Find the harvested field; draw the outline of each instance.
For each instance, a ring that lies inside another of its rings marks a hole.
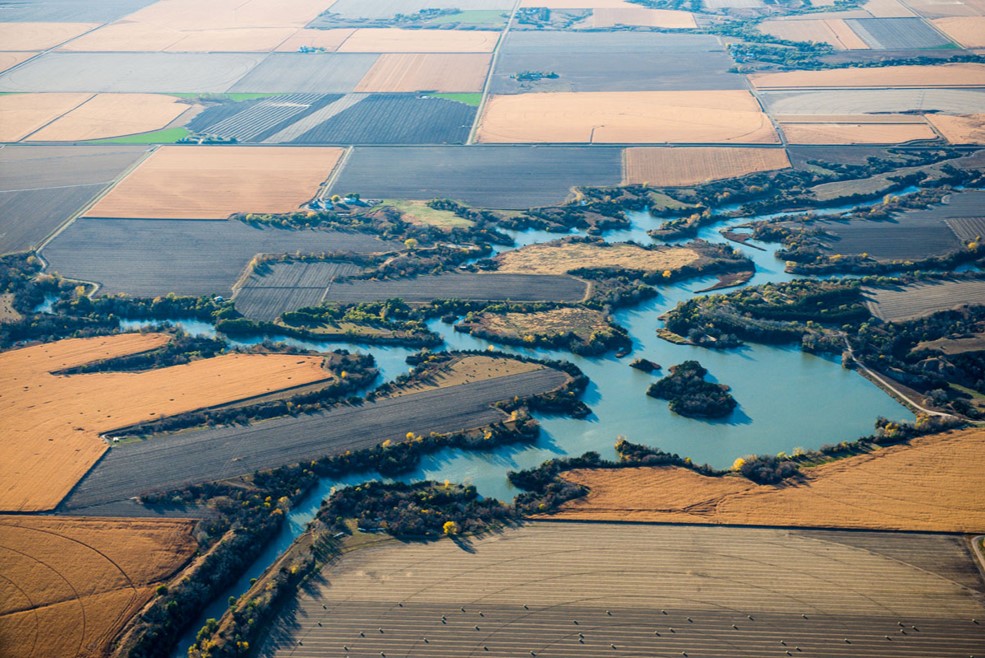
[[[893,144],[921,140],[934,140],[939,138],[930,126],[924,123],[903,123],[899,124],[877,123],[808,123],[781,123],[781,128],[788,143],[795,144]]]
[[[893,322],[910,320],[930,315],[937,312],[957,308],[968,305],[985,305],[985,281],[971,280],[916,284],[890,289],[866,288],[869,298],[867,305],[873,315],[885,321]]]
[[[768,92],[761,95],[771,115],[857,115],[870,114],[876,116],[865,118],[866,122],[885,114],[914,111],[937,112],[956,114],[969,114],[979,111],[985,104],[985,92],[976,90],[928,89],[874,89],[870,90],[849,90]]]
[[[348,646],[352,656],[484,656],[593,657],[612,655],[732,657],[786,655],[835,656],[898,658],[973,654],[981,644],[981,629],[969,620],[981,616],[981,580],[965,542],[955,537],[761,529],[535,522],[470,539],[465,547],[448,540],[427,543],[384,541],[345,553],[291,601],[261,643],[259,656],[311,658]],[[908,624],[905,636],[897,627],[901,619]]]
[[[0,42],[4,50],[15,51],[41,51],[53,48],[84,33],[99,27],[97,23],[37,22],[0,22]]]
[[[203,12],[199,0],[169,0],[165,2],[157,2],[127,16],[127,21],[148,23],[176,29],[199,30],[215,30],[245,28],[280,27],[286,26],[300,28],[313,19],[330,4],[332,0],[251,0],[245,3],[241,0],[209,0],[208,12]]]
[[[985,114],[975,114],[964,116],[954,116],[939,114],[926,115],[927,121],[932,125],[952,144],[985,144]]]
[[[189,130],[219,135],[228,138],[235,138],[239,143],[261,142],[292,128],[325,107],[339,100],[343,96],[336,94],[289,94],[238,102],[224,103],[207,109],[196,116],[186,126]]]
[[[341,303],[355,303],[399,298],[409,303],[426,303],[440,299],[476,300],[481,301],[540,301],[573,302],[583,301],[588,292],[588,284],[584,281],[568,276],[552,276],[526,272],[521,273],[485,274],[455,273],[419,276],[411,279],[397,279],[373,281],[359,280],[333,284],[324,295],[324,302]]]
[[[18,68],[0,75],[0,91],[67,92],[130,92],[153,93],[189,92],[220,93],[228,91],[231,86],[262,61],[264,54],[230,53],[189,54],[183,53],[89,53],[49,52],[27,62]]]
[[[611,327],[604,313],[586,308],[563,308],[529,313],[482,313],[476,316],[472,330],[478,329],[485,336],[505,337],[510,340],[522,340],[526,337],[553,337],[571,334],[584,344],[590,343],[593,333],[609,331]]]
[[[0,52],[0,72],[4,71],[17,65],[31,58],[38,54],[37,52]]]
[[[933,25],[946,34],[956,42],[966,48],[985,48],[985,16],[975,16],[971,17],[958,17],[940,18],[932,21]]]
[[[297,31],[295,27],[236,27],[217,29],[182,29],[154,23],[127,21],[107,25],[61,47],[61,51],[94,52],[269,52]]]
[[[88,94],[62,93],[53,93],[49,94],[16,94],[0,95],[0,114],[3,118],[0,128],[0,142],[16,142],[28,136],[84,103],[92,97]]]
[[[985,15],[985,3],[980,0],[907,0],[910,7],[919,14],[928,18],[945,17],[969,17]]]
[[[623,181],[628,184],[646,184],[657,187],[690,186],[714,180],[737,177],[756,172],[788,168],[790,164],[784,149],[746,148],[629,148],[625,149]]]
[[[37,516],[0,516],[0,564],[4,577],[0,590],[0,639],[9,658],[49,658],[55,656],[107,656],[112,641],[123,626],[153,595],[153,587],[170,579],[197,552],[198,544],[193,535],[195,522],[187,520],[71,519]]]
[[[898,0],[869,0],[864,4],[863,8],[875,18],[893,18],[910,17],[915,14],[911,11]]]
[[[479,123],[478,138],[480,142],[573,142],[598,143],[776,143],[778,139],[770,121],[761,111],[754,97],[746,91],[726,91],[541,93],[490,97]]]
[[[593,27],[598,28],[609,28],[623,25],[628,26],[636,26],[655,27],[669,29],[687,29],[697,27],[694,17],[690,12],[682,11],[658,9],[650,9],[643,7],[610,7],[593,9]]]
[[[860,36],[871,49],[885,50],[929,49],[953,46],[952,42],[940,32],[929,25],[920,18],[889,18],[853,19],[846,21],[853,31]]]
[[[164,128],[194,106],[180,102],[178,98],[156,94],[97,94],[80,106],[30,135],[28,141],[83,141],[149,132]]]
[[[102,24],[114,21],[155,2],[157,0],[102,0],[82,3],[75,0],[32,0],[28,2],[20,2],[16,0],[4,0],[2,4],[3,20],[7,22],[81,22]]]
[[[290,139],[295,134],[294,126],[289,127],[290,135],[275,135],[270,138],[295,144],[334,144],[349,145],[374,144],[465,144],[478,109],[466,103],[424,95],[408,94],[377,94],[365,95],[353,94],[337,102],[341,107],[326,106],[327,118],[310,129]]]
[[[985,212],[983,212],[983,216],[962,218],[951,218],[943,220],[947,225],[955,234],[959,240],[966,241],[976,241],[981,239],[985,234]]]
[[[332,375],[322,368],[322,357],[283,355],[231,354],[151,371],[58,376],[52,373],[74,365],[155,349],[167,343],[171,337],[159,334],[125,334],[118,336],[84,339],[72,339],[0,353],[2,397],[0,401],[6,420],[6,440],[0,447],[0,476],[0,510],[21,512],[53,509],[109,447],[100,434],[137,423],[263,395],[275,391],[330,379]]]
[[[985,351],[985,333],[979,333],[971,336],[958,338],[943,338],[932,341],[924,341],[919,343],[911,352],[915,352],[923,350],[932,350],[940,352],[947,355],[953,355],[980,352]]]
[[[701,259],[700,255],[692,249],[684,247],[663,247],[656,249],[647,249],[628,243],[599,244],[595,243],[569,243],[552,242],[530,245],[519,249],[502,253],[496,257],[499,267],[497,271],[505,273],[550,274],[559,275],[582,268],[619,268],[643,271],[649,273],[673,270],[692,264]]]
[[[827,43],[840,50],[866,49],[870,46],[851,29],[844,19],[809,19],[807,20],[770,20],[760,23],[758,27],[760,31],[778,38],[793,41]]]
[[[462,30],[409,30],[393,28],[370,28],[357,30],[339,46],[338,52],[365,53],[488,53],[493,51],[501,33],[494,31]]]
[[[866,253],[875,260],[917,260],[950,253],[962,248],[962,244],[941,218],[931,213],[906,213],[892,220],[885,221],[818,222],[815,226],[828,234],[822,238],[832,252],[845,255]]]
[[[362,254],[397,250],[401,245],[386,242],[365,234],[312,230],[292,230],[255,228],[239,221],[217,222],[196,222],[163,220],[83,219],[75,222],[45,248],[43,253],[50,270],[74,278],[101,283],[99,294],[125,293],[137,297],[153,297],[171,292],[195,296],[210,294],[231,295],[233,286],[256,254],[356,252]]]
[[[250,319],[272,322],[285,311],[319,305],[329,289],[337,279],[358,274],[362,268],[350,263],[340,262],[282,262],[270,264],[262,268],[263,273],[253,272],[235,296],[237,310]]]
[[[492,56],[485,54],[383,54],[354,89],[359,92],[407,92],[426,91],[449,92],[477,92],[482,91]]]
[[[985,430],[972,429],[914,439],[909,445],[895,446],[804,470],[805,482],[781,486],[759,485],[740,477],[705,477],[687,469],[659,467],[606,470],[582,470],[566,473],[564,478],[590,488],[589,496],[566,503],[554,518],[738,525],[788,526],[968,533],[981,532],[985,525],[985,511],[976,502],[978,493],[985,484]]]
[[[531,371],[422,390],[355,406],[343,406],[318,414],[279,418],[251,425],[186,432],[168,437],[123,445],[114,448],[76,489],[63,507],[75,509],[126,499],[148,491],[165,490],[196,482],[204,482],[251,473],[256,469],[271,468],[353,450],[370,448],[386,440],[403,441],[408,431],[423,435],[481,427],[507,418],[503,412],[490,406],[494,402],[544,393],[562,386],[569,378],[565,373],[547,367]]]
[[[529,92],[626,92],[704,90],[736,90],[745,88],[742,77],[729,71],[733,64],[718,39],[709,35],[692,35],[618,31],[604,32],[538,31],[510,31],[498,56],[491,87],[492,94],[513,94]],[[559,76],[554,79],[546,78],[536,81],[519,81],[511,77],[525,71],[555,72]],[[618,104],[619,98],[611,101]]]
[[[162,146],[88,211],[86,216],[106,218],[224,219],[234,213],[274,213],[294,211],[314,197],[321,183],[329,176],[342,154],[339,148],[300,148],[200,146]]]
[[[618,185],[621,174],[621,149],[599,147],[455,146],[447,147],[386,148],[355,148],[329,192],[339,194],[358,189],[366,197],[396,199],[450,198],[472,206],[500,209],[520,209],[562,203],[575,185]],[[385,177],[378,174],[385,166],[387,173]]]
[[[335,52],[343,42],[351,36],[354,30],[350,29],[302,29],[297,31],[276,48],[276,52],[298,52],[301,47],[322,49],[326,52]]]
[[[985,64],[945,64],[936,66],[892,66],[869,68],[851,68],[752,74],[749,78],[752,84],[759,89],[771,89],[825,87],[859,88],[866,87],[973,87],[985,85]]]
[[[75,147],[47,146],[6,146],[0,150],[0,169],[3,173],[0,189],[0,253],[25,251],[35,246],[67,220],[71,218],[127,168],[145,154],[144,147],[114,146],[79,146]]]
[[[511,3],[507,0],[348,0],[338,0],[329,7],[332,14],[349,19],[392,19],[398,14],[414,14],[423,9],[458,9],[464,11],[480,10],[511,9]]]
[[[320,94],[344,94],[353,91],[359,82],[372,67],[377,58],[374,54],[273,53],[230,88],[231,92],[305,93]]]

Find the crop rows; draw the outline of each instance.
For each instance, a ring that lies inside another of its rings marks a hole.
[[[240,142],[262,141],[265,137],[297,119],[299,116],[338,99],[339,95],[299,94],[291,94],[248,103],[247,108],[212,123],[200,115],[194,125],[189,124],[189,128],[201,132],[205,132],[235,139]]]
[[[927,284],[916,284],[899,289],[866,289],[871,297],[868,306],[873,315],[885,321],[902,321],[917,318],[964,305],[973,304],[981,305],[985,299],[985,281],[972,280]]]
[[[871,19],[850,19],[845,22],[863,39],[870,48],[884,50],[900,50],[938,48],[952,44],[952,42],[919,18],[875,18]]]
[[[377,60],[377,54],[299,53],[273,53],[232,86],[231,92],[318,93],[350,93]]]
[[[847,254],[867,253],[876,259],[920,259],[948,253],[958,249],[962,246],[942,220],[934,218],[920,218],[903,216],[896,221],[886,222],[860,221],[845,224],[834,222],[824,223],[819,226],[834,238],[824,238],[834,253]]]
[[[269,266],[270,272],[261,276],[253,275],[236,295],[236,306],[247,318],[271,322],[285,312],[319,304],[334,281],[339,278],[354,275],[360,271],[359,267],[349,263],[327,262],[310,263],[298,262],[294,263],[276,263]]]
[[[952,218],[944,220],[948,226],[961,241],[971,241],[980,240],[985,234],[985,217],[969,217],[965,218]]]

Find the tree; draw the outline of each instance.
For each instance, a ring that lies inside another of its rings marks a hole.
[[[415,250],[418,246],[418,240],[414,238],[409,238],[404,241],[405,247],[409,250]]]
[[[443,525],[443,531],[446,536],[453,536],[459,534],[459,528],[458,524],[454,521],[448,520]]]

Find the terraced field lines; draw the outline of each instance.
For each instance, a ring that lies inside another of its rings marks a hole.
[[[747,148],[655,148],[637,147],[624,150],[624,163],[623,182],[630,184],[647,184],[660,187],[686,186],[763,171],[782,169],[791,166],[784,149]]]
[[[899,289],[865,289],[870,296],[870,300],[867,304],[873,315],[885,321],[904,321],[926,316],[936,312],[973,304],[980,305],[985,304],[985,281],[976,281],[972,280],[910,285]]]
[[[285,312],[320,304],[336,279],[360,273],[361,267],[348,263],[324,262],[309,263],[296,262],[292,263],[274,263],[267,266],[269,273],[261,275],[253,274],[235,294],[236,308],[248,318],[271,322]]]

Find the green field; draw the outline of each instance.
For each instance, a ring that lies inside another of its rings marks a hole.
[[[86,142],[89,144],[165,144],[174,143],[191,134],[185,127],[177,127],[175,128],[169,128],[151,132]]]

